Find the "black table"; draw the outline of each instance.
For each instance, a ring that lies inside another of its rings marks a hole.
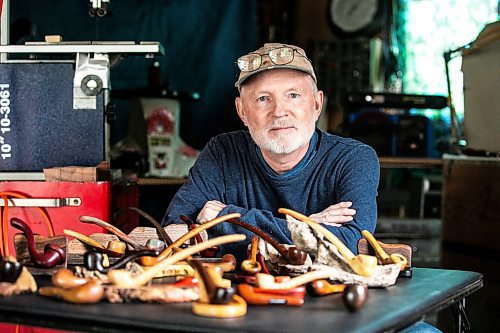
[[[104,302],[94,305],[74,305],[55,299],[32,295],[23,295],[7,298],[0,298],[0,321],[71,330],[110,332],[161,332],[173,331],[196,332],[323,332],[367,332],[396,331],[421,319],[423,315],[452,306],[458,306],[463,311],[464,298],[482,287],[483,283],[482,275],[475,272],[439,269],[413,268],[413,277],[399,279],[396,285],[388,288],[371,288],[365,306],[356,313],[349,313],[343,305],[339,294],[322,297],[308,297],[303,307],[263,306],[250,306],[245,317],[228,319],[206,318],[194,315],[190,303],[176,304],[146,304],[142,303],[122,304],[112,304]],[[458,316],[459,321],[464,318]]]

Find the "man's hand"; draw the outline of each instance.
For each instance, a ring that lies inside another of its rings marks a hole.
[[[318,213],[312,214],[308,217],[319,223],[323,223],[329,225],[335,226],[339,226],[343,223],[349,222],[353,220],[353,217],[356,212],[354,209],[348,208],[352,206],[352,202],[342,202],[335,204],[328,207],[324,210]]]
[[[222,209],[226,207],[226,205],[218,201],[214,200],[210,201],[207,201],[204,206],[201,210],[197,217],[197,222],[201,224],[212,220],[216,218]]]

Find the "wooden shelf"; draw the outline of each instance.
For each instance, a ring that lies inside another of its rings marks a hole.
[[[443,163],[443,159],[439,158],[416,158],[394,157],[379,157],[380,165],[381,168],[429,168],[442,167]]]
[[[137,183],[138,185],[143,186],[151,186],[166,185],[164,186],[173,185],[182,185],[187,182],[187,178],[138,178]]]

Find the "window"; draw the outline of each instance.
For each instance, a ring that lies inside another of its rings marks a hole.
[[[404,72],[402,85],[404,93],[414,93],[448,95],[445,69],[444,52],[454,50],[473,41],[486,24],[498,20],[498,0],[401,0],[403,12],[399,15],[403,22],[405,55],[404,64]],[[451,90],[451,96],[459,119],[463,118],[464,109],[463,102],[463,81],[461,69],[461,57],[454,57],[449,63]],[[430,110],[423,112],[432,119],[444,117],[449,121],[449,112]]]

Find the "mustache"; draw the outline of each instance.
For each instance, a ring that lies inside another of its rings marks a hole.
[[[267,126],[267,130],[270,130],[274,128],[281,127],[297,127],[294,123],[293,121],[287,120],[275,120]]]

